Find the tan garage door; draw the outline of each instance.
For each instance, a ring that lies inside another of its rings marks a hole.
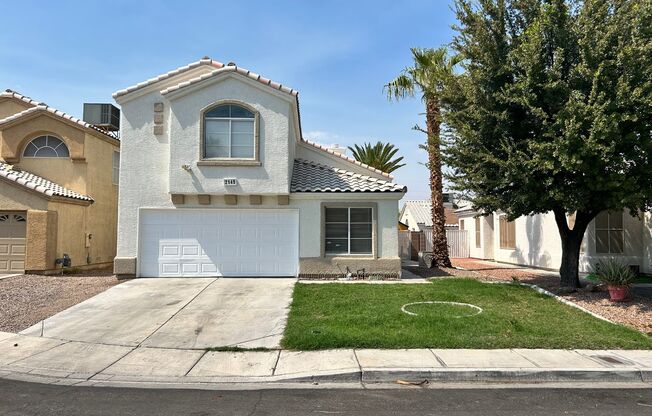
[[[26,225],[27,213],[13,212],[0,212],[0,273],[8,273],[23,272],[25,265]]]

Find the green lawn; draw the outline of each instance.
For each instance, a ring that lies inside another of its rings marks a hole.
[[[308,350],[339,348],[522,348],[652,349],[652,338],[627,327],[607,323],[526,287],[509,284],[488,284],[469,279],[441,279],[428,284],[399,284],[381,285],[359,284],[297,284],[282,345],[287,349]],[[475,313],[472,308],[443,304],[411,306],[408,311],[419,314],[413,317],[400,311],[403,304],[421,301],[450,301],[473,304],[483,309],[483,313],[468,317],[453,317]]]

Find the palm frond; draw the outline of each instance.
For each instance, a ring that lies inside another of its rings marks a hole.
[[[349,146],[348,148],[352,153],[355,159],[360,162],[380,170],[387,173],[390,173],[406,164],[400,164],[404,157],[393,158],[399,150],[392,143],[384,143],[379,140],[376,144],[366,143],[359,145],[355,144],[353,147]]]

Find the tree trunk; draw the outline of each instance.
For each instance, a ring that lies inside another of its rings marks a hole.
[[[572,291],[580,287],[579,274],[579,258],[582,241],[587,227],[591,220],[595,217],[595,213],[580,211],[576,211],[574,225],[572,229],[568,226],[566,212],[561,208],[553,210],[560,236],[562,245],[562,256],[560,268],[560,285],[562,289]]]
[[[428,162],[431,195],[432,215],[433,266],[438,267],[451,267],[451,264],[448,253],[448,247],[445,229],[445,219],[443,201],[443,192],[441,162],[440,147],[440,129],[441,117],[439,103],[436,97],[428,97],[426,100],[426,114]]]

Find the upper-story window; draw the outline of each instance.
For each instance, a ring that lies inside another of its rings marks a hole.
[[[45,136],[40,136],[32,140],[26,147],[23,153],[23,157],[46,158],[69,158],[69,149],[62,140],[54,136],[44,135]]]
[[[207,110],[204,114],[204,129],[203,158],[208,159],[256,159],[256,115],[251,110],[235,104],[222,104]]]

